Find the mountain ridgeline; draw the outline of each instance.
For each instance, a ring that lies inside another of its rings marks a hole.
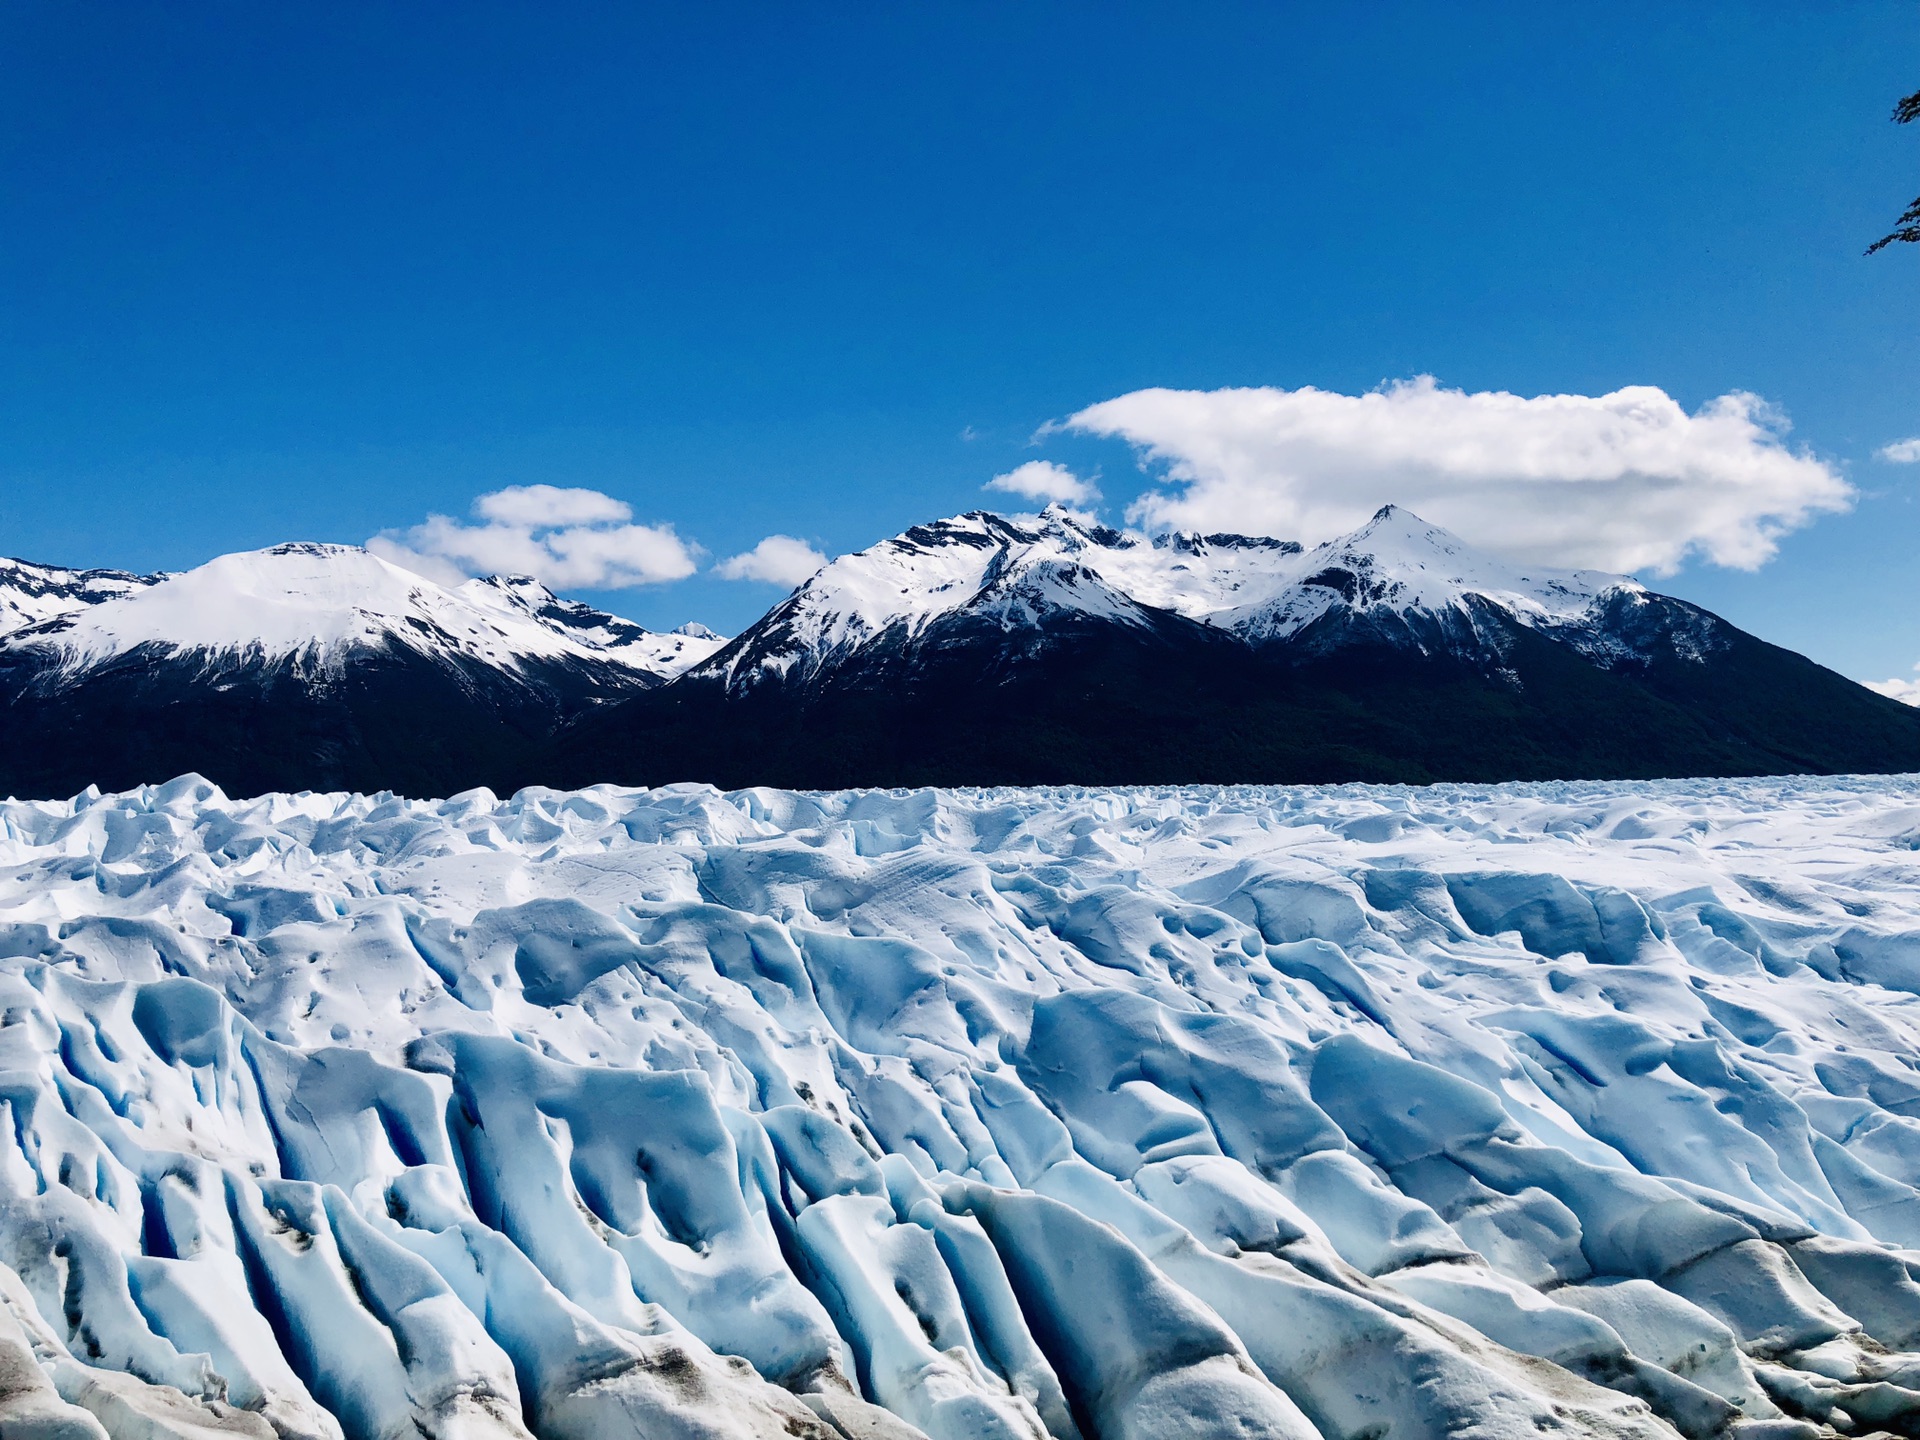
[[[698,781],[811,789],[908,785],[1405,782],[1920,770],[1920,713],[1688,604],[1612,575],[1512,565],[1390,506],[1353,534],[1313,549],[1267,538],[1119,533],[1057,508],[1024,518],[977,512],[926,525],[832,562],[731,642],[695,626],[663,635],[555,596],[531,580],[492,578],[444,588],[354,547],[295,545],[219,559],[188,573],[151,577],[0,562],[0,791],[51,796],[200,772],[234,793],[334,788],[444,796],[467,788]]]

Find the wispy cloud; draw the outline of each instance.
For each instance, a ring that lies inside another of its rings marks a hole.
[[[1067,419],[1063,428],[1129,440],[1145,462],[1165,466],[1162,480],[1128,510],[1129,518],[1146,525],[1204,531],[1239,530],[1315,543],[1352,529],[1383,503],[1400,503],[1480,545],[1538,562],[1670,573],[1690,557],[1748,570],[1772,558],[1782,537],[1823,513],[1847,509],[1855,492],[1834,466],[1786,443],[1787,422],[1757,396],[1739,391],[1721,396],[1690,414],[1658,387],[1634,386],[1598,396],[1464,392],[1420,376],[1356,396],[1314,389],[1141,390],[1092,406]]]
[[[634,524],[630,505],[597,490],[537,484],[511,487],[480,496],[471,507],[476,524],[434,514],[417,526],[376,536],[367,543],[372,552],[438,580],[453,582],[472,575],[497,574],[529,575],[556,589],[623,589],[681,579],[696,572],[698,548],[679,538],[670,525]]]
[[[1895,463],[1920,463],[1920,437],[1904,439],[1887,444],[1875,452],[1877,458],[1883,461]]]
[[[1866,681],[1867,687],[1889,697],[1910,705],[1920,706],[1920,665],[1915,665],[1915,675],[1905,678],[1894,678],[1882,681]]]
[[[1092,481],[1080,477],[1066,467],[1051,461],[1033,460],[987,482],[985,489],[1016,494],[1031,500],[1078,505],[1090,504],[1100,499],[1100,492]]]
[[[766,537],[750,550],[725,559],[714,566],[714,573],[724,579],[762,581],[792,588],[806,581],[827,562],[827,557],[808,543],[793,537],[775,534]]]

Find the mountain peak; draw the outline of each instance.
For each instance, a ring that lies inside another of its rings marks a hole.
[[[286,557],[293,556],[325,558],[343,556],[366,555],[372,553],[362,546],[327,542],[293,541],[278,544],[253,553],[273,557]]]
[[[537,602],[544,602],[557,598],[554,592],[543,582],[532,576],[520,574],[492,574],[468,580],[457,588],[463,591],[480,588]]]
[[[234,651],[278,655],[367,639],[383,620],[396,620],[417,610],[422,592],[449,593],[359,547],[299,542],[228,554],[62,617],[46,634],[75,656],[102,656],[154,644],[177,650]]]
[[[1464,551],[1471,548],[1455,534],[1426,520],[1412,510],[1396,504],[1389,504],[1379,508],[1365,523],[1345,537],[1327,543],[1356,547],[1366,540],[1380,545],[1401,540],[1450,551]]]
[[[54,652],[69,672],[142,649],[193,655],[222,671],[257,663],[337,668],[354,652],[402,649],[434,659],[519,671],[529,662],[600,666],[665,679],[718,649],[718,638],[662,637],[627,621],[555,596],[542,582],[527,576],[488,576],[448,588],[358,546],[313,542],[293,542],[218,557],[192,570],[158,577],[118,577],[71,582],[54,607],[44,604],[8,637],[8,644]]]
[[[1517,564],[1474,548],[1457,536],[1400,505],[1388,504],[1352,533],[1330,540],[1300,556],[1293,584],[1269,600],[1224,620],[1245,635],[1271,640],[1294,634],[1340,608],[1359,613],[1437,617],[1447,626],[1469,621],[1477,605],[1490,604],[1531,629],[1582,624],[1611,592],[1641,590],[1637,583],[1624,576]]]

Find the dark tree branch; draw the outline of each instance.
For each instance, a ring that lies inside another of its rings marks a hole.
[[[1864,253],[1870,255],[1893,243],[1920,243],[1920,198],[1916,198],[1899,218],[1895,229],[1872,244]]]
[[[1864,253],[1870,255],[1893,243],[1920,243],[1920,198],[1916,198],[1899,218],[1894,229],[1871,245]],[[1899,99],[1892,113],[1893,123],[1905,125],[1920,118],[1920,90]]]

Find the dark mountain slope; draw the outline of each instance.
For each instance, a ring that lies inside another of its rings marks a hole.
[[[1354,534],[1313,549],[1248,537],[1126,535],[1057,509],[1033,518],[976,513],[926,525],[828,565],[731,644],[694,629],[663,636],[555,597],[532,581],[494,580],[443,588],[352,547],[296,545],[223,558],[175,577],[135,577],[16,566],[12,631],[0,636],[0,791],[49,797],[200,772],[233,792],[338,788],[444,796],[468,788],[686,781],[798,787],[1084,783],[1462,781],[1920,770],[1920,713],[1622,576],[1515,567],[1389,506]]]
[[[761,685],[742,696],[698,674],[585,715],[561,730],[547,774],[562,785],[703,780],[725,787],[759,784],[816,789],[860,785],[1423,782],[1913,770],[1920,767],[1920,714],[1793,654],[1723,626],[1725,645],[1708,666],[1663,656],[1611,669],[1597,666],[1572,645],[1495,615],[1484,617],[1508,645],[1500,670],[1451,653],[1359,642],[1316,649],[1254,649],[1196,624],[1177,643],[1166,630],[1096,627],[1034,659],[1010,665],[998,648],[946,636],[897,667],[879,661],[800,689]]]
[[[531,664],[512,677],[473,662],[429,661],[406,649],[360,651],[334,675],[317,679],[286,659],[259,665],[231,684],[190,673],[149,652],[121,656],[91,671],[81,686],[51,691],[19,683],[0,654],[0,792],[28,796],[65,796],[93,784],[110,791],[196,771],[236,795],[302,789],[444,795],[483,784],[507,794],[536,776],[532,762],[558,724],[607,693],[598,678],[559,663]]]

